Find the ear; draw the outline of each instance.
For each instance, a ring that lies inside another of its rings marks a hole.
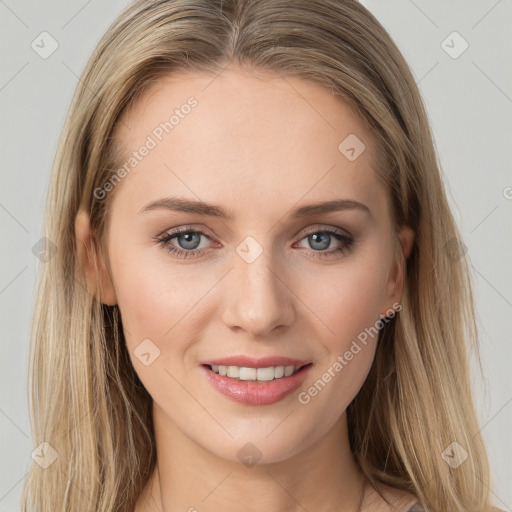
[[[390,310],[394,310],[393,304],[400,302],[406,277],[406,259],[410,256],[414,242],[415,234],[410,226],[404,225],[401,229],[397,236],[399,241],[398,253],[388,277],[386,298],[387,312],[380,314],[386,317]]]
[[[85,210],[80,210],[75,219],[75,233],[77,256],[80,268],[87,284],[88,290],[101,302],[107,305],[115,305],[117,302],[115,291],[109,271],[105,263],[103,251],[98,250],[99,245],[90,224],[90,219],[88,214]]]

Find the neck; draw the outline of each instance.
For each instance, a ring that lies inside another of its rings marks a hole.
[[[228,512],[242,510],[249,512],[266,512],[314,510],[318,512],[331,511],[358,512],[360,508],[363,478],[349,446],[346,412],[342,414],[331,430],[303,450],[299,448],[286,459],[276,462],[245,465],[236,459],[223,458],[206,450],[199,444],[183,434],[155,403],[153,413],[158,459],[157,465],[147,486],[137,503],[136,512],[169,512],[174,510],[210,512],[221,510]],[[241,448],[246,443],[239,443]]]

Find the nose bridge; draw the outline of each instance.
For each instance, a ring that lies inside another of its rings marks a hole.
[[[247,236],[236,248],[236,252],[233,256],[233,269],[228,279],[229,297],[224,314],[224,322],[231,327],[237,326],[249,331],[254,335],[265,335],[278,325],[291,323],[293,316],[293,297],[285,283],[283,274],[278,268],[281,262],[274,257],[274,252],[269,244],[264,246],[252,236]],[[265,239],[270,240],[271,236]]]

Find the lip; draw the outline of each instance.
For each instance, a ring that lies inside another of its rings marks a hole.
[[[233,356],[210,360],[201,362],[202,365],[219,365],[232,366],[256,368],[264,368],[278,366],[304,366],[312,361],[303,360],[282,356],[269,356],[261,358],[254,358],[244,355],[239,355],[237,356]]]
[[[219,375],[213,372],[207,365],[210,363],[205,363],[200,367],[208,380],[213,387],[227,397],[237,402],[247,405],[267,405],[275,403],[283,399],[301,386],[309,373],[312,366],[306,361],[305,366],[289,377],[285,377],[268,381],[257,382],[253,381],[244,381]],[[258,367],[279,366],[284,364],[267,363],[268,358],[265,358],[263,364],[268,366],[260,366]],[[273,361],[277,359],[297,362],[297,360],[284,358],[272,358]],[[222,359],[220,364],[231,359]],[[248,367],[257,367],[247,364],[243,363]],[[242,358],[235,358],[240,363]],[[236,366],[244,366],[239,364],[232,364]],[[300,362],[295,366],[300,366]],[[210,364],[219,364],[213,362]]]

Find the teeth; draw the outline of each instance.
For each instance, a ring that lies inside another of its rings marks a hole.
[[[300,366],[282,366],[262,368],[257,368],[217,365],[211,365],[212,371],[221,375],[240,380],[249,381],[270,381],[272,380],[290,376],[302,367]]]

